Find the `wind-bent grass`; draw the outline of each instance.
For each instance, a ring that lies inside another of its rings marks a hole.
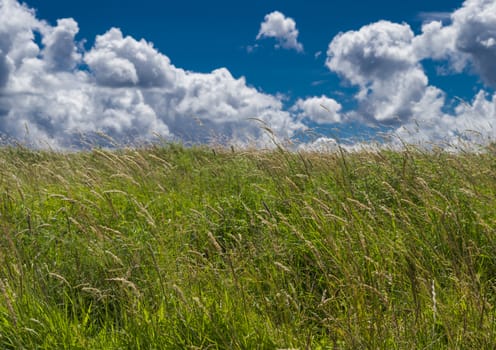
[[[493,149],[481,154],[452,154],[408,149],[401,152],[383,151],[348,154],[290,153],[283,150],[234,152],[226,150],[169,145],[116,151],[99,150],[70,154],[27,150],[21,147],[0,149],[0,349],[168,349],[189,348],[250,349],[305,348],[320,349],[397,348],[476,349],[491,348],[496,344],[496,155]]]

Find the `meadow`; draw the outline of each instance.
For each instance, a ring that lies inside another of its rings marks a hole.
[[[239,150],[217,147],[185,147],[176,143],[116,150],[97,149],[73,153],[33,150],[18,146],[0,148],[0,349],[491,349],[496,342],[496,148],[490,146],[482,152],[449,152],[408,147],[401,151],[383,150],[352,152],[290,152],[280,148],[269,150]]]

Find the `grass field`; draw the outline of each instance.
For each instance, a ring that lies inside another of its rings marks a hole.
[[[291,153],[281,149],[270,151],[238,151],[170,144],[115,151],[97,150],[67,154],[13,147],[0,148],[0,349],[466,349],[490,349],[496,342],[496,153],[493,148],[479,154],[419,150],[321,153]]]

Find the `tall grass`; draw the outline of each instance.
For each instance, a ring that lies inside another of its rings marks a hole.
[[[100,150],[67,154],[10,147],[0,149],[0,348],[9,349],[208,349],[276,349],[280,348],[321,349],[395,348],[476,349],[492,348],[496,342],[496,155],[492,149],[477,154],[429,152],[413,149],[351,153],[291,153],[280,149],[273,151],[238,151],[170,145],[112,151]]]

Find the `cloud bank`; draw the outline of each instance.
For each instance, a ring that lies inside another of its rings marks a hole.
[[[78,24],[72,19],[60,19],[54,27],[37,18],[33,10],[13,0],[3,0],[0,4],[0,130],[3,135],[30,143],[62,148],[80,145],[75,136],[102,132],[121,143],[147,141],[158,135],[164,138],[195,142],[220,141],[221,137],[239,143],[263,143],[268,137],[252,118],[257,118],[270,127],[279,138],[289,138],[298,130],[306,128],[284,108],[280,98],[260,92],[247,84],[244,78],[234,78],[226,68],[220,68],[206,74],[187,71],[173,65],[168,57],[157,51],[151,43],[123,35],[120,29],[112,28],[96,38],[94,46],[85,52],[80,49],[76,39]],[[35,32],[41,36],[41,46],[35,42]]]
[[[285,107],[281,97],[264,93],[250,86],[243,77],[235,77],[224,67],[208,73],[191,72],[176,66],[150,42],[124,35],[120,29],[112,28],[98,36],[90,49],[84,50],[77,40],[79,24],[72,18],[59,19],[54,26],[38,18],[33,10],[15,0],[2,0],[0,4],[0,137],[16,139],[33,145],[59,148],[80,147],[82,136],[90,137],[101,132],[124,144],[150,140],[158,135],[167,139],[194,142],[227,141],[248,144],[267,144],[270,138],[257,120],[270,127],[279,139],[291,138],[313,126],[359,125],[386,126],[393,140],[400,139],[404,142],[453,142],[457,140],[495,141],[496,135],[496,68],[496,0],[466,0],[461,8],[448,15],[422,15],[426,20],[418,34],[407,24],[381,21],[339,34],[330,41],[325,65],[347,84],[358,88],[354,98],[357,106],[350,109],[326,95],[297,98],[293,106]],[[472,74],[478,76],[485,87],[468,102],[453,103],[441,89],[431,84],[423,66],[426,60],[438,61],[449,67],[448,74]],[[303,51],[294,20],[276,11],[266,16],[256,39],[275,38],[281,48]],[[336,143],[324,135],[316,144]]]

